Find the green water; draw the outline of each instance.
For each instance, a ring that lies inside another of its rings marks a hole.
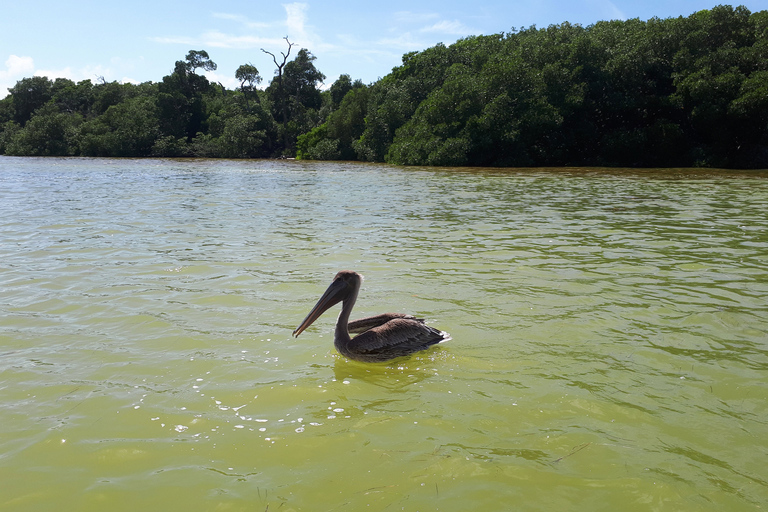
[[[693,171],[520,170],[506,171],[419,169],[333,163],[0,158],[0,510],[112,511],[157,510],[244,511],[618,510],[631,511],[764,510],[768,501],[768,173]],[[295,340],[290,336],[339,269],[355,269],[366,276],[353,317],[390,311],[414,312],[454,336],[452,341],[410,358],[376,366],[348,361],[334,352],[332,334],[337,307]]]

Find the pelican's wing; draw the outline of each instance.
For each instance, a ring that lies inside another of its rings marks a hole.
[[[371,329],[382,325],[392,320],[400,318],[412,320],[424,323],[424,319],[419,319],[411,315],[399,313],[385,313],[378,315],[359,319],[348,323],[348,332],[353,334],[356,333],[362,333]]]
[[[451,336],[446,333],[430,327],[419,321],[403,318],[397,318],[377,327],[372,328],[352,339],[350,347],[355,353],[368,360],[385,360],[410,354],[417,351],[423,350],[434,344],[449,340]]]

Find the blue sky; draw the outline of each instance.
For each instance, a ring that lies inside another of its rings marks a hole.
[[[251,63],[259,69],[266,85],[275,72],[272,58],[260,51],[261,47],[275,53],[286,50],[284,35],[296,44],[295,50],[306,46],[317,58],[316,67],[327,76],[326,88],[343,72],[368,84],[389,73],[405,52],[422,50],[441,42],[447,45],[464,36],[508,32],[513,27],[546,26],[567,21],[587,26],[599,20],[682,16],[723,3],[716,0],[460,0],[411,1],[393,0],[379,2],[306,0],[301,2],[269,2],[258,0],[183,1],[169,0],[114,2],[99,0],[57,1],[49,0],[5,1],[0,18],[0,98],[21,78],[37,75],[69,78],[76,81],[85,79],[129,82],[160,81],[190,49],[206,50],[219,67],[207,77],[232,89],[238,85],[233,74],[240,64]],[[753,12],[768,9],[768,0],[748,0],[731,4],[744,5]]]

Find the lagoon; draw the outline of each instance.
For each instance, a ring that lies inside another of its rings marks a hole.
[[[308,510],[518,510],[733,511],[761,509],[768,498],[768,172],[697,170],[545,169],[451,169],[326,162],[16,158],[0,157],[0,510]],[[353,317],[392,311],[418,314],[454,338],[432,350],[384,364],[362,364],[338,356],[332,342],[336,307],[295,340],[290,335],[340,269],[353,269],[366,276]]]

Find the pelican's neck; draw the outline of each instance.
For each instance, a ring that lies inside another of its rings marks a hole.
[[[351,313],[356,301],[359,290],[359,283],[350,294],[343,300],[342,309],[338,317],[335,330],[335,335],[334,340],[337,345],[341,344],[346,345],[350,343],[351,339],[348,330],[348,325]]]

